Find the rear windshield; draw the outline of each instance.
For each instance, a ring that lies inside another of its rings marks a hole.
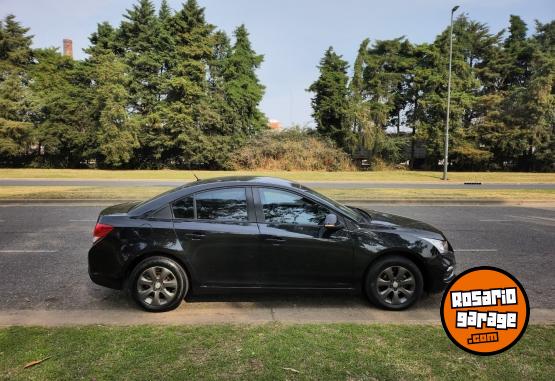
[[[131,209],[129,210],[134,210],[139,208],[146,204],[165,196],[172,193],[191,186],[195,183],[191,183],[189,184],[182,185],[164,192],[153,197],[147,200],[141,202],[136,205]]]

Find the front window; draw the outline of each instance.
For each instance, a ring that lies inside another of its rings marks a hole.
[[[264,217],[266,223],[277,224],[319,225],[323,225],[326,215],[330,213],[330,210],[321,205],[316,203],[309,199],[294,193],[273,189],[265,189],[263,188],[259,190]]]
[[[353,208],[344,205],[309,188],[302,185],[302,190],[312,195],[322,199],[332,205],[343,213],[350,218],[360,223],[367,222],[369,218],[363,214],[359,211]]]

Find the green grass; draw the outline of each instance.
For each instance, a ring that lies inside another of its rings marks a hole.
[[[467,354],[450,342],[441,327],[421,325],[360,325],[348,324],[290,325],[268,324],[251,326],[234,326],[230,325],[165,327],[142,326],[134,327],[110,327],[96,326],[65,328],[29,328],[13,327],[0,330],[0,379],[11,380],[198,380],[377,380],[449,379],[454,380],[489,379],[518,380],[555,380],[555,326],[531,326],[518,344],[507,352],[496,356],[484,357]],[[23,369],[26,363],[50,356],[51,358],[31,368]]]
[[[439,182],[443,173],[428,171],[367,171],[335,172],[295,171],[188,171],[166,170],[82,170],[60,169],[0,169],[0,178],[4,179],[11,178],[26,178],[89,179],[110,179],[177,180],[190,181],[194,180],[193,172],[200,178],[208,178],[220,176],[241,175],[255,175],[276,176],[298,181],[365,181],[388,182]],[[451,172],[449,176],[451,182],[479,181],[484,182],[534,182],[555,183],[555,173],[520,173],[498,172]]]
[[[539,202],[555,202],[555,189],[436,189],[432,190],[428,189],[327,189],[317,189],[322,193],[338,200],[376,201],[385,200],[429,201],[440,200],[474,200],[508,202],[534,201]],[[0,199],[24,199],[91,200],[95,199],[118,200],[143,200],[158,194],[170,188],[166,187],[101,187],[79,186],[5,186],[0,189]]]

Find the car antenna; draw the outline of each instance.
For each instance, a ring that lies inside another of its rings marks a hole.
[[[200,181],[200,180],[194,172],[193,175],[196,179],[196,181]]]

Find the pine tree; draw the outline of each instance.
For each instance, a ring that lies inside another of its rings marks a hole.
[[[171,30],[175,45],[175,52],[172,57],[170,67],[169,93],[167,98],[168,108],[165,122],[167,126],[169,136],[173,143],[173,147],[166,153],[166,160],[176,165],[190,166],[205,163],[205,149],[208,143],[201,124],[197,122],[202,109],[203,99],[207,94],[208,84],[208,63],[212,57],[214,40],[212,34],[214,27],[205,21],[204,8],[199,7],[196,0],[188,0],[180,11],[175,14],[171,22]]]
[[[15,16],[10,14],[0,21],[0,70],[15,69],[15,68],[24,69],[32,62],[33,57],[31,47],[33,35],[28,35],[29,28],[22,27],[20,23],[16,21]]]
[[[176,50],[171,67],[172,73],[171,88],[168,98],[169,102],[179,103],[183,106],[190,106],[196,104],[205,93],[207,72],[207,63],[212,56],[213,42],[212,32],[215,27],[205,21],[204,8],[199,7],[196,0],[188,0],[180,11],[173,17],[171,26],[176,46]]]
[[[164,106],[163,102],[167,97],[169,90],[170,69],[171,61],[176,49],[174,38],[173,40],[171,25],[173,13],[166,0],[163,0],[160,7],[158,17],[158,23],[159,23],[157,51],[159,62],[161,65],[159,69],[159,89],[158,100],[159,106]]]
[[[507,38],[506,43],[507,46],[510,45],[524,42],[527,34],[528,28],[526,24],[519,16],[515,15],[510,15],[509,37]]]
[[[235,43],[229,55],[225,60],[223,73],[225,97],[238,119],[239,130],[234,133],[249,136],[264,129],[267,125],[267,121],[265,117],[258,108],[264,94],[264,87],[260,82],[257,76],[256,71],[260,66],[263,61],[263,56],[258,54],[252,49],[248,32],[245,26],[241,25],[234,31]]]
[[[144,116],[151,114],[155,109],[162,96],[161,74],[164,64],[163,59],[160,54],[163,50],[160,42],[161,28],[154,6],[150,0],[139,0],[124,16],[125,20],[121,24],[118,35],[118,43],[123,48],[125,61],[130,75],[129,87],[130,105],[133,112],[139,115]]]
[[[166,106],[165,101],[169,93],[170,70],[171,60],[175,52],[175,48],[171,30],[172,12],[167,2],[163,1],[157,15],[153,3],[149,0],[140,0],[125,14],[117,35],[117,53],[124,58],[125,67],[129,77],[128,85],[129,105],[132,112],[129,122],[137,127],[140,142],[134,156],[134,164],[143,167],[156,167],[161,165],[161,160],[170,142],[163,120],[166,114]]]
[[[446,28],[436,39],[431,46],[423,45],[422,49],[418,49],[418,60],[414,78],[416,87],[412,92],[414,97],[418,99],[418,104],[412,117],[419,128],[416,135],[426,142],[427,154],[426,160],[429,167],[436,167],[443,156],[444,144],[444,134],[447,105],[448,59],[449,49],[449,28]],[[452,165],[464,165],[469,162],[488,160],[488,153],[479,149],[474,141],[473,132],[467,128],[471,125],[472,115],[471,110],[476,101],[477,90],[481,85],[475,71],[470,63],[474,61],[472,43],[466,43],[473,40],[474,29],[481,27],[470,22],[465,16],[459,16],[453,25],[453,55],[450,118],[450,161]]]
[[[105,54],[109,52],[118,52],[120,48],[118,45],[117,36],[118,32],[112,25],[107,22],[102,22],[97,25],[97,31],[93,32],[89,38],[91,45],[84,51],[90,55],[101,54]]]
[[[84,165],[87,160],[91,159],[96,141],[94,134],[94,125],[91,113],[90,77],[85,63],[61,55],[57,49],[35,49],[36,62],[30,73],[33,80],[30,88],[33,94],[33,101],[35,109],[33,121],[36,126],[36,134],[38,150],[41,154],[37,159],[37,164],[61,167],[78,167]]]
[[[348,85],[349,79],[347,74],[348,64],[342,57],[335,53],[331,46],[325,53],[318,66],[320,73],[319,78],[309,87],[308,91],[315,93],[312,99],[313,115],[318,133],[333,140],[336,144],[347,152],[352,152],[354,138],[350,126],[351,115],[350,114],[349,92]]]
[[[11,74],[5,77],[0,83],[0,163],[4,163],[14,165],[22,164],[25,156],[30,153],[30,147],[32,143],[32,124],[30,120],[31,105],[30,94],[26,86],[23,85],[17,75]]]
[[[169,21],[172,16],[172,11],[167,1],[168,0],[162,0],[159,10],[158,14],[158,18],[162,24],[169,22]]]
[[[399,160],[404,141],[400,139],[389,139],[386,130],[389,126],[395,126],[400,131],[402,113],[407,107],[408,101],[408,91],[412,78],[412,69],[414,65],[413,50],[412,44],[403,37],[390,40],[377,41],[365,51],[365,67],[363,73],[363,87],[366,121],[363,137],[364,141],[363,147],[370,152],[371,156],[380,156],[385,159],[395,161]]]
[[[131,161],[134,149],[139,147],[135,126],[127,111],[128,96],[125,64],[112,51],[92,57],[90,62],[94,64],[91,75],[94,84],[94,98],[93,105],[97,124],[96,133],[97,160],[100,166],[118,167]]]
[[[537,34],[532,38],[527,37],[527,26],[519,17],[513,15],[510,19],[509,36],[504,40],[503,49],[497,60],[490,62],[489,67],[498,73],[497,92],[491,97],[492,105],[479,126],[481,139],[486,146],[490,147],[494,160],[500,168],[509,167],[525,170],[536,169],[537,165],[548,166],[553,160],[553,149],[554,99],[553,92],[555,73],[555,61],[552,46],[542,50],[542,42],[549,39],[549,33],[545,36],[539,24]]]
[[[29,82],[27,71],[32,64],[33,56],[31,49],[32,36],[28,35],[29,28],[23,28],[13,15],[8,15],[4,20],[0,21],[0,162],[13,165],[22,164],[31,150],[32,138],[33,131],[31,121],[32,108],[31,95],[28,88]]]
[[[367,38],[360,44],[357,56],[353,68],[353,75],[349,85],[350,89],[350,100],[352,111],[352,130],[355,136],[356,141],[356,145],[355,149],[360,151],[369,149],[373,144],[374,129],[375,125],[370,121],[369,112],[365,98],[365,93],[364,72],[366,67],[367,57],[370,40]]]

